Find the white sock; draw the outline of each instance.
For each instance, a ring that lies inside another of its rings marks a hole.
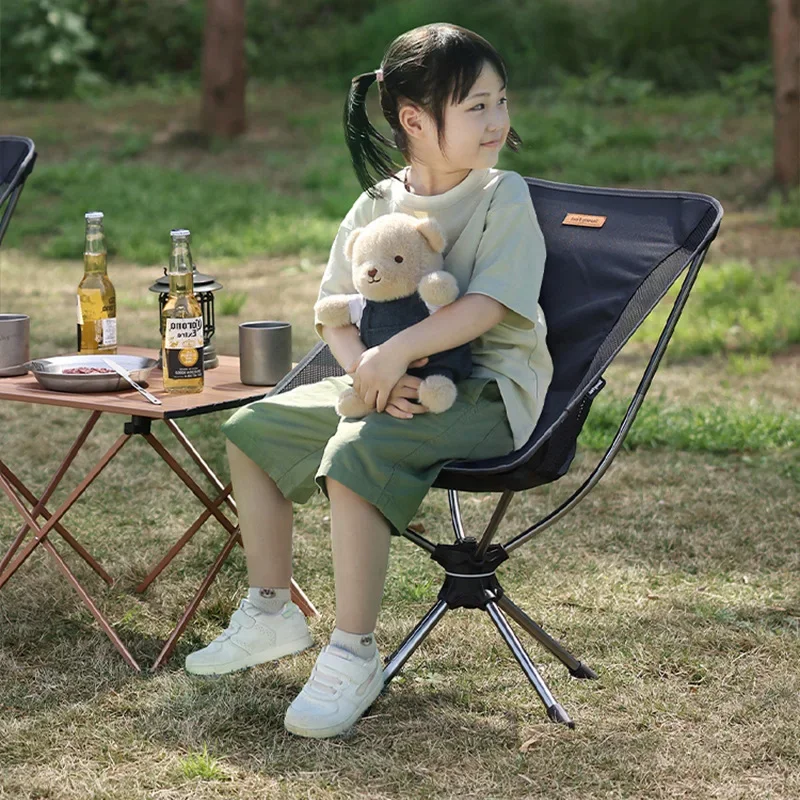
[[[345,650],[353,654],[362,659],[367,660],[373,657],[377,651],[374,633],[362,634],[350,633],[343,631],[338,628],[334,628],[331,638],[330,644]]]
[[[273,588],[249,587],[248,599],[251,603],[264,612],[271,614],[276,614],[280,612],[284,606],[290,599],[290,588]]]

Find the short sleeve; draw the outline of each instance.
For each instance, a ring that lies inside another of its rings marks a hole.
[[[360,328],[361,321],[366,305],[366,300],[361,294],[357,294],[349,299],[349,311],[351,324],[353,324]]]
[[[369,199],[366,194],[362,194],[350,210],[340,226],[331,248],[327,264],[323,275],[318,294],[317,301],[334,294],[355,294],[355,288],[353,284],[351,266],[345,255],[345,245],[349,236],[355,228],[366,225],[371,219],[366,218],[370,211],[368,203]],[[322,326],[315,314],[315,327],[319,336]]]
[[[524,179],[516,173],[508,173],[508,177],[497,190],[487,213],[483,235],[477,250],[472,275],[466,292],[487,295],[500,302],[514,313],[506,318],[505,323],[520,328],[532,328],[538,320],[538,301],[544,272],[545,258],[545,243]]]

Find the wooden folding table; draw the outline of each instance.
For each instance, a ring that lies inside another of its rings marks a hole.
[[[89,411],[89,417],[41,495],[37,497],[0,458],[0,487],[22,517],[23,523],[0,562],[0,590],[38,545],[45,548],[129,665],[139,672],[140,667],[48,537],[53,530],[62,537],[108,585],[114,581],[60,521],[63,516],[132,437],[139,435],[155,450],[202,504],[205,509],[135,589],[143,592],[212,515],[228,533],[225,543],[163,647],[152,668],[160,667],[169,656],[233,547],[242,543],[238,527],[220,508],[224,503],[235,516],[237,507],[231,495],[231,484],[224,486],[174,420],[242,406],[264,395],[270,387],[246,386],[239,381],[238,357],[220,356],[218,368],[206,371],[204,391],[196,394],[170,395],[164,392],[160,370],[152,370],[149,391],[162,401],[162,405],[152,404],[134,390],[103,393],[69,393],[53,391],[41,387],[32,375],[0,378],[0,400],[59,406]],[[130,416],[120,436],[54,512],[48,510],[47,503],[103,413]],[[160,421],[165,424],[212,485],[216,494],[210,498],[169,451],[151,432],[152,421]],[[307,616],[317,615],[313,605],[298,586],[292,581],[292,599]],[[119,353],[155,357],[156,353],[142,348],[121,348]],[[32,538],[22,547],[29,530]]]

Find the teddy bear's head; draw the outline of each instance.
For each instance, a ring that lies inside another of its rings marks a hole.
[[[402,213],[390,213],[377,218],[364,227],[353,230],[345,243],[345,254],[352,264],[353,280],[356,290],[368,299],[383,302],[402,298],[413,294],[423,276],[443,268],[443,252],[445,245],[445,238],[440,226],[433,219],[418,219]]]

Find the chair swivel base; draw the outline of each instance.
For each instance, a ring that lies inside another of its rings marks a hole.
[[[476,543],[471,539],[451,545],[437,545],[432,557],[445,568],[446,576],[437,601],[434,605],[400,645],[385,661],[385,687],[399,672],[408,659],[450,608],[475,608],[486,611],[545,706],[548,718],[552,721],[574,728],[575,724],[564,709],[555,699],[505,617],[503,611],[529,633],[566,666],[572,676],[581,679],[597,679],[597,673],[580,661],[540,627],[506,596],[493,571],[508,557],[500,545],[491,545],[482,557],[476,557]]]

